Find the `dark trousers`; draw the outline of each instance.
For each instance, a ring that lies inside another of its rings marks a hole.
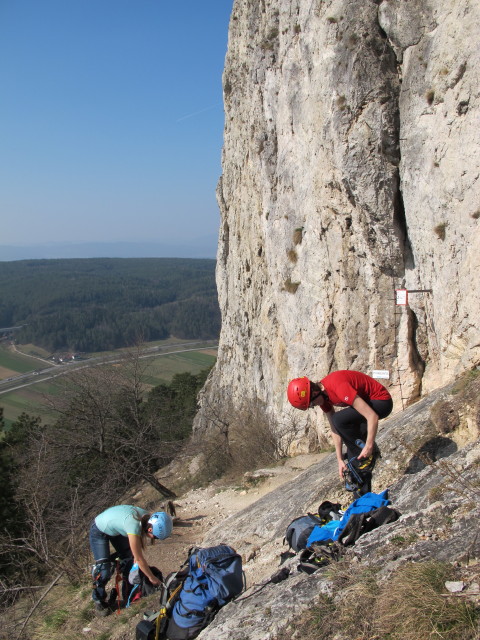
[[[127,536],[110,536],[99,530],[94,521],[90,529],[89,541],[95,562],[92,573],[93,583],[92,599],[95,601],[105,601],[106,597],[106,592],[105,587],[113,573],[115,569],[114,559],[118,557],[123,580],[122,592],[124,601],[130,588],[128,581],[128,575],[133,563],[133,557]],[[110,549],[110,542],[112,545],[117,553],[111,554]]]
[[[334,413],[333,422],[336,432],[341,438],[347,449],[348,459],[358,456],[362,448],[354,442],[359,439],[365,443],[367,436],[367,422],[364,416],[357,411],[352,407],[348,407]],[[393,402],[390,398],[389,400],[367,400],[366,403],[373,409],[380,419],[387,417],[391,412],[393,408]]]

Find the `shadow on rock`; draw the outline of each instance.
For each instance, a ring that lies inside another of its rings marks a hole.
[[[423,470],[427,465],[431,464],[440,459],[448,457],[458,450],[456,443],[452,440],[443,436],[436,436],[423,444],[415,455],[409,461],[405,474],[414,474]]]

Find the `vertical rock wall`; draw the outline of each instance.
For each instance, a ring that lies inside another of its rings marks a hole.
[[[444,382],[480,361],[479,285],[480,249],[480,135],[479,83],[480,53],[480,4],[471,0],[438,0],[407,2],[400,0],[385,0],[379,4],[379,20],[395,52],[402,81],[399,99],[401,163],[400,172],[409,243],[411,250],[406,261],[405,284],[408,289],[431,289],[431,294],[410,294],[410,309],[417,327],[413,338],[426,365],[423,386],[424,392]]]
[[[204,390],[201,404],[260,398],[276,416],[288,415],[285,391],[289,378],[304,374],[316,379],[337,368],[390,371],[388,384],[399,408],[480,359],[480,335],[478,327],[479,203],[478,89],[475,70],[478,66],[479,8],[467,0],[325,0],[234,0],[224,75],[225,125],[222,174],[217,193],[222,219],[218,253],[217,280],[223,322],[217,364]],[[395,306],[395,288],[432,291],[410,294],[408,307]],[[197,417],[198,429],[207,421],[204,410]],[[306,427],[311,417],[302,415]]]

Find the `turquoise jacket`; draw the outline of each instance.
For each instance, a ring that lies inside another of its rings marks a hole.
[[[95,523],[98,529],[109,536],[116,536],[141,535],[141,517],[149,512],[141,508],[129,505],[117,505],[109,508],[98,515],[95,519]]]

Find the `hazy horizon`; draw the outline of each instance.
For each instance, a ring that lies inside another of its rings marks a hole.
[[[0,244],[0,262],[16,261],[21,260],[85,258],[199,258],[216,259],[218,236],[213,234],[182,243],[176,242],[94,242],[56,242],[15,245],[6,245]]]

